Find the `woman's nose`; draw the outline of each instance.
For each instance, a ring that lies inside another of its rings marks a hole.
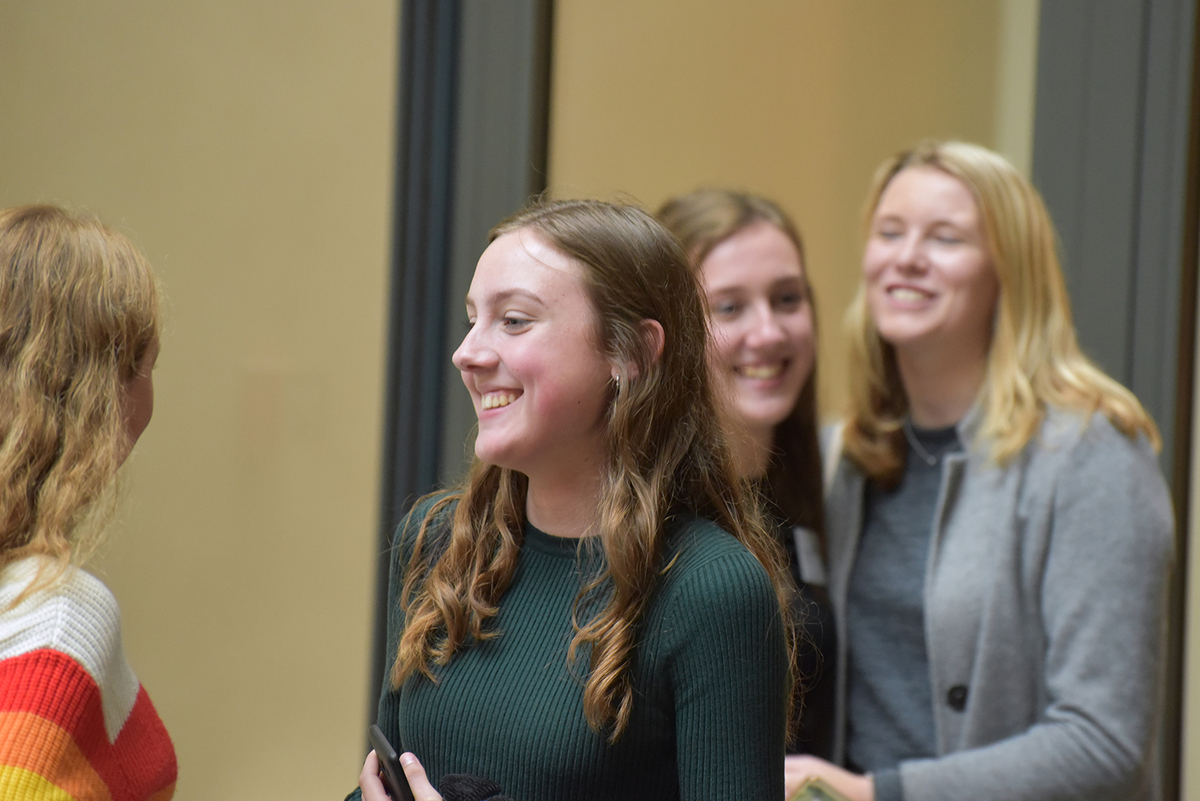
[[[785,339],[785,333],[776,313],[768,307],[756,310],[749,337],[753,345],[765,345],[774,344]]]
[[[494,362],[494,354],[486,345],[479,325],[473,324],[452,356],[452,362],[457,369],[464,372],[487,367],[490,362]]]
[[[908,236],[898,243],[898,250],[896,256],[896,263],[900,268],[915,271],[924,270],[927,264],[921,238],[915,236]]]

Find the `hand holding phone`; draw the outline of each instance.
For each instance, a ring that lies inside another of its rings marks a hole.
[[[372,724],[369,729],[369,736],[371,744],[376,753],[381,769],[381,774],[384,786],[390,797],[399,801],[415,801],[414,797],[396,751],[377,724]]]

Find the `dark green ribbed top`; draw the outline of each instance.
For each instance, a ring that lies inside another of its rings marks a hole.
[[[587,653],[574,667],[567,662],[572,604],[581,585],[581,573],[597,558],[579,554],[579,540],[556,538],[527,526],[517,570],[495,621],[500,637],[464,648],[438,673],[437,685],[421,677],[410,678],[396,693],[386,686],[379,702],[379,724],[398,749],[416,753],[435,785],[445,773],[468,773],[493,779],[514,801],[580,801],[595,799],[771,799],[782,799],[786,682],[785,646],[775,595],[765,570],[739,542],[712,523],[697,520],[676,528],[663,563],[669,565],[647,613],[634,660],[635,699],[631,724],[614,746],[588,727],[581,704]],[[396,606],[411,535],[417,524],[398,533],[389,589],[388,653],[394,655],[404,616]]]

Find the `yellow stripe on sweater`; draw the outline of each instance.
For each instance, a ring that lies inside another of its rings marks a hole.
[[[0,712],[0,799],[23,798],[27,796],[9,794],[8,774],[18,776],[22,782],[28,783],[27,777],[37,777],[40,786],[52,788],[59,795],[48,795],[43,797],[69,799],[86,798],[101,801],[112,801],[109,789],[79,748],[70,733],[51,721],[28,712]],[[32,792],[24,788],[24,784],[12,784],[24,792]],[[34,793],[31,798],[42,797]]]
[[[77,796],[72,795],[37,774],[20,768],[0,765],[0,797],[8,801],[79,801]]]

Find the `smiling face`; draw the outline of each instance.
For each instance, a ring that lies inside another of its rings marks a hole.
[[[881,338],[895,347],[898,357],[921,354],[964,357],[982,364],[987,357],[1000,285],[988,251],[981,214],[969,189],[957,178],[931,166],[913,166],[900,171],[888,183],[873,214],[863,265],[868,310]]]
[[[559,480],[587,473],[598,473],[604,456],[604,421],[614,369],[597,347],[595,314],[581,281],[581,267],[546,243],[531,229],[521,229],[497,237],[480,258],[465,302],[471,327],[452,359],[470,393],[479,422],[475,451],[481,461],[524,473],[533,482],[544,478]]]
[[[729,390],[731,420],[767,442],[775,427],[791,413],[814,366],[813,313],[800,255],[788,237],[773,225],[764,221],[747,226],[713,247],[699,267],[711,315],[713,340],[710,362],[715,379]]]

